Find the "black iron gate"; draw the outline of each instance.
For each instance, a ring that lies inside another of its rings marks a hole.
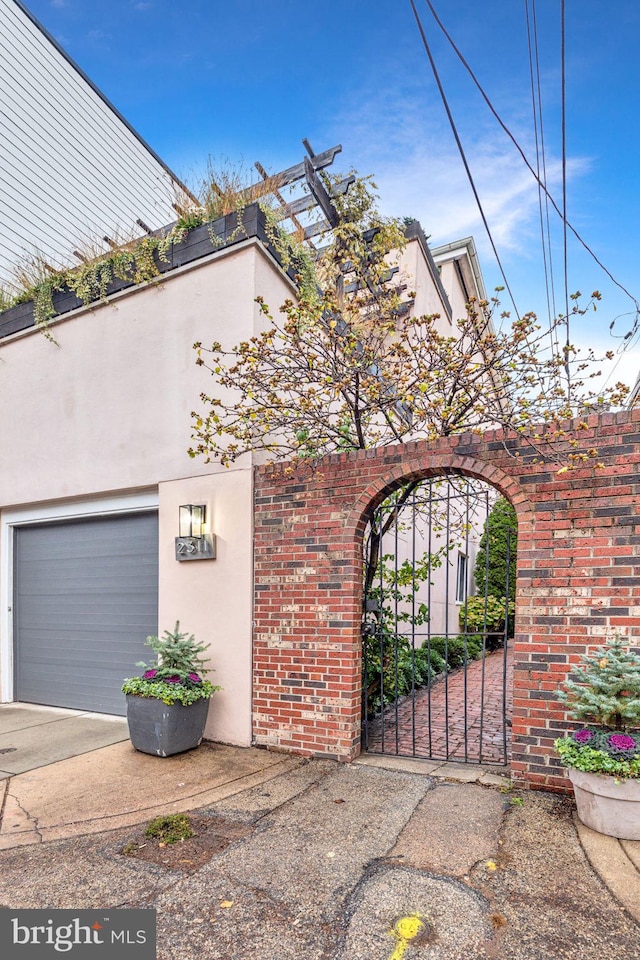
[[[363,621],[363,701],[362,746],[368,752],[467,762],[506,764],[509,757],[512,690],[512,645],[517,534],[513,508],[489,485],[453,475],[408,483],[385,500],[371,515],[365,543],[365,607]]]

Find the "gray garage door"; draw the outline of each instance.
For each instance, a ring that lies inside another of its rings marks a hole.
[[[143,644],[148,634],[157,634],[158,578],[158,520],[156,512],[19,527],[15,531],[14,602],[15,645],[15,696],[20,701],[115,714],[125,713],[125,700],[120,690],[123,678],[138,673],[135,662],[152,658],[152,651]]]

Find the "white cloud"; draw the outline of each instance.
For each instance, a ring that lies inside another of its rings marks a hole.
[[[389,91],[382,91],[377,95],[360,98],[367,106],[348,118],[336,118],[349,132],[345,142],[346,157],[353,158],[361,172],[373,171],[379,190],[381,208],[385,213],[417,217],[436,243],[473,234],[481,250],[489,248],[479,210],[450,129],[440,111],[429,105],[423,107],[424,94],[406,92],[400,97]],[[539,246],[538,186],[514,146],[496,124],[471,126],[467,115],[461,137],[471,172],[492,234],[499,251],[513,251],[525,255],[532,240]],[[547,157],[547,184],[558,203],[561,181],[560,160]],[[589,169],[587,158],[570,158],[566,167],[570,179],[580,176]],[[523,135],[520,140],[530,161],[536,153]],[[552,222],[558,223],[557,213],[551,211]]]
[[[503,283],[473,193],[440,100],[406,76],[396,84],[358,92],[345,103],[341,113],[333,118],[333,137],[338,130],[345,146],[345,157],[363,173],[373,172],[380,196],[380,209],[388,215],[409,216],[419,219],[433,246],[471,235],[475,239],[488,291]],[[482,107],[476,109],[474,103],[464,100],[452,106],[464,149],[492,235],[520,312],[533,309],[545,317],[547,310],[539,217],[538,185],[512,142]],[[550,137],[547,142],[546,172],[549,191],[561,207],[561,162],[549,149]],[[562,227],[559,215],[549,207],[556,282],[562,275]],[[535,161],[535,145],[521,121],[505,117],[532,165]],[[566,166],[570,181],[587,174],[592,162],[584,157],[570,157]],[[523,108],[522,98],[514,98],[512,114],[519,118]],[[501,299],[506,309],[510,307],[506,292]]]

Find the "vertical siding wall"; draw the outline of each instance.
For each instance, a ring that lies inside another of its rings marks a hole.
[[[39,250],[53,265],[76,263],[72,250],[88,241],[99,242],[102,250],[109,251],[109,244],[101,240],[103,235],[145,236],[137,221],[139,217],[153,230],[177,219],[172,203],[183,192],[177,179],[64,53],[17,4],[3,0],[0,5],[0,111],[3,120],[0,171],[2,178],[2,203],[0,207],[0,280],[11,287],[13,266],[23,258],[25,251]]]
[[[255,487],[255,550],[254,739],[259,744],[309,755],[353,759],[360,750],[360,627],[362,592],[361,540],[366,510],[404,480],[454,470],[489,481],[515,505],[519,522],[517,603],[515,648],[512,776],[521,783],[564,791],[568,784],[553,754],[553,740],[565,731],[565,714],[554,693],[571,667],[588,648],[598,646],[606,636],[618,633],[640,646],[640,408],[630,412],[591,417],[579,437],[583,448],[597,447],[603,468],[590,467],[558,474],[557,467],[531,463],[531,450],[519,440],[509,440],[507,454],[501,434],[465,435],[432,443],[414,443],[328,458],[316,470],[287,473],[279,468],[258,468]]]

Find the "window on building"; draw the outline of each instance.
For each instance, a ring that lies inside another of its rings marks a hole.
[[[467,580],[468,558],[466,554],[458,551],[456,588],[456,602],[463,604],[467,597]]]

